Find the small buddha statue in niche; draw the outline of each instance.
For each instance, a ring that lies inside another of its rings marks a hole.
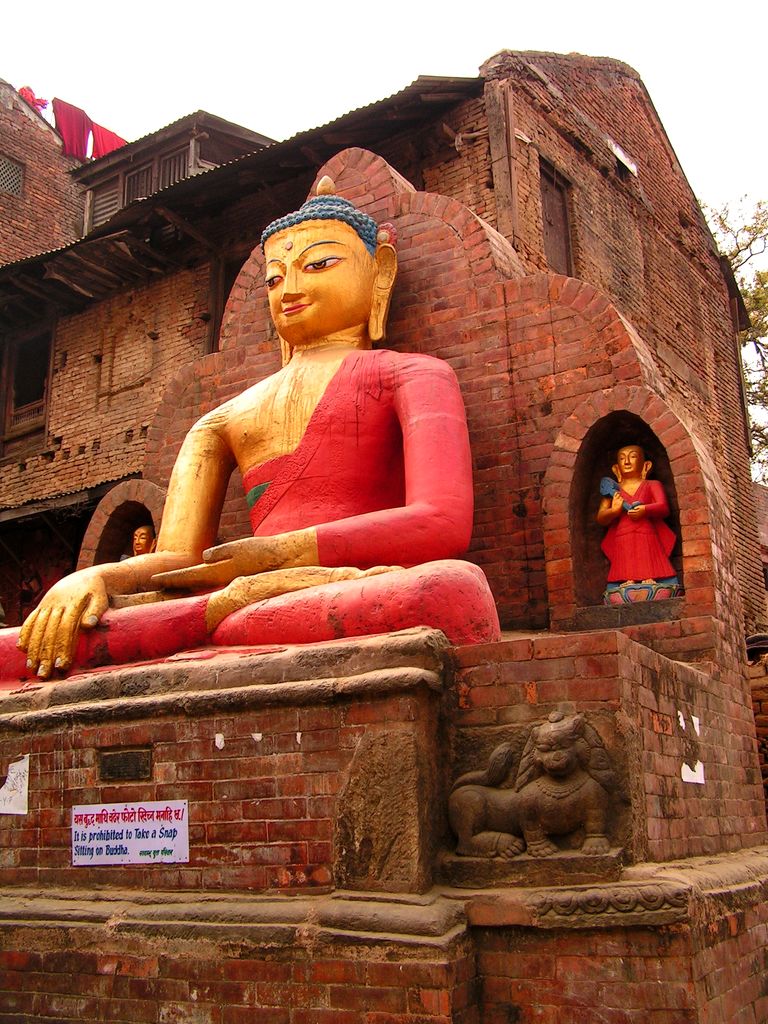
[[[393,229],[382,227],[337,194],[330,179],[322,179],[316,197],[266,228],[262,237],[270,311],[283,351],[283,368],[201,418],[188,432],[174,466],[155,550],[76,572],[55,585],[21,628],[17,646],[26,653],[26,670],[43,678],[72,667],[154,658],[198,646],[304,642],[385,632],[422,624],[441,628],[454,643],[485,642],[499,637],[498,616],[485,577],[476,566],[455,559],[467,549],[472,528],[472,470],[464,408],[455,375],[448,364],[432,357],[371,348],[382,338],[397,266]],[[254,536],[213,547],[229,477],[235,465],[241,470]],[[161,587],[194,595],[124,608],[129,596]],[[0,678],[18,678],[18,664],[3,671],[5,648],[0,634]],[[96,644],[91,631],[100,620],[105,627]]]
[[[659,481],[647,479],[653,465],[640,445],[630,444],[618,449],[612,471],[615,478],[603,477],[600,484],[601,500],[596,519],[607,530],[601,546],[610,563],[604,599],[606,604],[619,604],[671,598],[680,594],[680,585],[669,557],[675,545],[676,535],[664,521],[671,513],[663,486]]]
[[[120,561],[124,561],[131,557],[146,554],[154,551],[156,547],[156,535],[154,527],[150,522],[139,526],[134,529],[131,538],[131,554],[124,554],[120,556]]]
[[[132,554],[136,556],[149,553],[154,551],[156,547],[156,538],[154,526],[151,524],[143,524],[136,528],[133,533],[132,540]]]

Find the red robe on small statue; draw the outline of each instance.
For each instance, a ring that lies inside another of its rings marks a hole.
[[[629,581],[659,580],[675,576],[675,570],[669,559],[676,540],[675,534],[663,520],[669,516],[670,511],[663,485],[657,480],[644,480],[634,495],[620,489],[621,496],[628,505],[639,503],[645,506],[645,516],[641,519],[632,519],[625,511],[609,526],[602,542],[602,549],[609,561],[608,584]]]

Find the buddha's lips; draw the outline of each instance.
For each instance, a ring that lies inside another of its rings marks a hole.
[[[289,306],[283,307],[282,311],[283,315],[290,315],[301,311],[309,306],[309,303],[299,303]]]

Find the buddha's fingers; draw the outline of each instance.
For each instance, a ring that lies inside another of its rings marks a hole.
[[[226,616],[250,604],[276,597],[286,593],[309,588],[331,582],[333,573],[340,571],[319,567],[293,567],[250,576],[241,576],[231,581],[225,589],[210,595],[206,608],[206,625],[211,633]]]
[[[378,566],[364,571],[355,567],[339,567],[305,566],[276,570],[256,575],[239,577],[231,582],[225,589],[210,595],[206,608],[206,624],[208,631],[212,632],[226,616],[248,605],[289,593],[334,583],[355,580],[396,570],[400,567]]]
[[[231,582],[238,574],[230,560],[199,564],[187,568],[169,571],[152,575],[150,583],[162,589],[185,589],[189,590],[227,584]]]
[[[41,678],[49,678],[55,661],[58,656],[58,649],[60,641],[59,627],[65,611],[64,607],[57,605],[50,610],[44,632],[40,641],[37,656],[39,664],[36,674]]]
[[[27,654],[27,667],[34,671],[38,671],[39,661],[40,661],[39,654],[43,641],[50,613],[49,607],[43,607],[38,610],[31,627],[26,646]]]
[[[20,629],[19,637],[17,643],[17,647],[22,650],[28,651],[30,642],[36,621],[40,613],[40,608],[33,610],[25,620]]]
[[[91,595],[85,594],[78,602],[67,607],[59,624],[57,642],[54,654],[54,667],[61,670],[65,670],[69,668],[72,662],[80,627],[92,628],[98,618],[93,609]]]
[[[385,566],[376,566],[364,571],[364,576],[372,576],[397,571],[403,571],[404,567],[402,566]]]

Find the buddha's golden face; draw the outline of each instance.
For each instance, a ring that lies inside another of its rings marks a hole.
[[[366,338],[378,266],[353,228],[340,221],[309,221],[276,233],[265,244],[266,277],[271,315],[279,335],[291,347],[325,340],[361,341]]]
[[[641,477],[644,464],[645,464],[645,453],[641,446],[631,445],[622,448],[617,453],[617,465],[621,474],[621,479],[629,479]]]

